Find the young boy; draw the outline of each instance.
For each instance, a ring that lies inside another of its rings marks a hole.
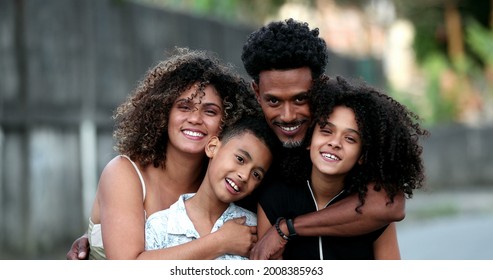
[[[206,153],[209,158],[209,162],[204,179],[196,193],[185,194],[180,196],[179,200],[168,209],[154,213],[147,220],[145,229],[146,243],[146,250],[151,250],[167,248],[185,243],[204,236],[219,229],[227,220],[244,217],[246,225],[250,226],[251,233],[250,238],[237,240],[238,250],[235,255],[231,254],[223,255],[216,259],[247,259],[250,250],[257,240],[256,231],[257,219],[254,213],[238,206],[233,203],[252,193],[265,176],[271,164],[275,150],[280,144],[278,139],[261,116],[244,118],[240,120],[233,125],[224,129],[218,137],[212,137],[205,148]],[[218,246],[222,246],[219,241]]]

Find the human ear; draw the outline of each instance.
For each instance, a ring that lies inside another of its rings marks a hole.
[[[364,163],[364,155],[361,155],[358,161],[358,164],[361,165]]]
[[[260,103],[260,96],[259,87],[257,83],[253,80],[252,79],[251,86],[252,90],[254,91],[257,102]]]
[[[213,157],[216,153],[220,144],[220,141],[217,136],[213,136],[208,142],[205,148],[206,155],[210,158],[214,158]]]

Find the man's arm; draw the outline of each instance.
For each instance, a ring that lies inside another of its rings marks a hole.
[[[354,211],[360,203],[357,193],[352,195],[319,211],[306,214],[294,218],[294,227],[298,235],[303,236],[322,236],[326,235],[335,236],[352,236],[365,234],[380,228],[390,223],[403,220],[405,216],[405,197],[403,193],[396,195],[392,203],[384,190],[376,191],[372,188],[368,188],[365,203],[360,209],[361,213]],[[280,227],[284,232],[288,232],[285,221],[281,221]]]
[[[89,243],[88,239],[87,234],[85,234],[80,237],[74,241],[69,251],[66,256],[67,260],[87,260],[89,255]]]
[[[361,212],[355,212],[360,203],[358,196],[354,194],[321,210],[296,217],[285,217],[288,218],[295,218],[293,225],[298,236],[352,236],[365,234],[380,228],[392,222],[401,221],[405,216],[405,197],[403,193],[395,196],[392,203],[384,190],[376,191],[370,187],[365,198],[365,204],[359,208]],[[285,247],[279,248],[278,244],[272,240],[279,240],[279,236],[277,231],[271,227],[259,241],[252,251],[251,255],[251,259],[268,259],[279,254]],[[286,224],[286,220],[282,220],[279,225],[281,230],[285,233],[289,232]]]

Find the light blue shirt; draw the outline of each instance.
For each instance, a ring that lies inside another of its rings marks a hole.
[[[189,242],[200,237],[193,224],[186,212],[185,205],[185,201],[196,194],[190,193],[181,195],[178,200],[168,209],[160,211],[154,213],[147,219],[145,227],[145,250],[152,250],[171,247]],[[249,226],[257,226],[257,218],[255,214],[248,210],[231,203],[215,223],[210,233],[217,231],[223,224],[229,220],[240,217],[245,216],[246,220],[245,224]],[[225,254],[217,258],[219,260],[244,260],[249,259],[238,255]]]

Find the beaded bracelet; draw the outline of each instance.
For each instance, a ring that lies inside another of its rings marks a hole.
[[[279,226],[280,221],[284,219],[284,217],[280,217],[276,220],[275,227],[278,233],[283,239],[287,241],[288,239],[289,241],[289,237],[285,235],[282,231]]]

